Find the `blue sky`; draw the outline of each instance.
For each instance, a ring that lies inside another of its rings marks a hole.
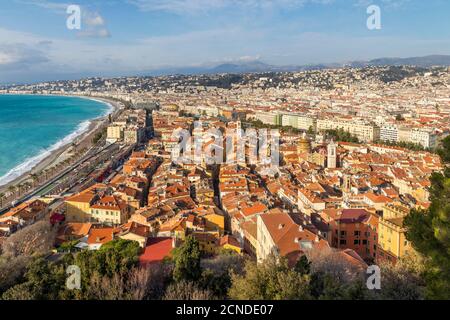
[[[29,82],[43,80],[74,78],[94,75],[105,76],[132,75],[167,66],[194,66],[257,60],[276,65],[299,65],[315,63],[340,62],[385,57],[403,57],[433,54],[450,54],[450,1],[446,0],[208,0],[73,0],[66,1],[52,0],[9,0],[0,2],[0,82]],[[80,4],[82,15],[82,30],[69,30],[66,26],[67,15],[66,10],[69,4]],[[381,8],[381,30],[367,30],[367,6],[375,4]]]

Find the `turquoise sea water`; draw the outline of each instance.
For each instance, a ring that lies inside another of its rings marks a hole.
[[[89,121],[107,114],[111,107],[103,102],[80,98],[52,96],[15,95],[0,95],[0,185],[5,184],[29,170],[41,161],[53,151],[66,144],[70,143],[74,138],[87,130],[89,126]]]

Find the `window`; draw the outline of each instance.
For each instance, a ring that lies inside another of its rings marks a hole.
[[[360,236],[360,231],[354,231],[354,236]]]
[[[347,232],[346,234],[346,231],[341,231],[340,234],[342,236],[346,236]]]
[[[340,241],[340,245],[346,245],[346,240],[345,239],[341,239]]]
[[[360,244],[360,240],[354,240],[354,245],[359,245]]]

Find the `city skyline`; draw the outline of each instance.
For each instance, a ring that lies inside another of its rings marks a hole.
[[[388,0],[371,1],[359,0],[350,1],[328,0],[268,0],[264,1],[244,0],[222,1],[185,0],[171,1],[147,0],[112,1],[78,1],[71,3],[64,1],[17,0],[0,4],[0,83],[32,82],[62,79],[72,79],[90,76],[114,76],[141,75],[160,68],[191,67],[211,67],[224,63],[262,62],[277,66],[343,62],[388,57],[406,57],[450,53],[449,28],[445,16],[450,4],[444,1]],[[69,30],[65,24],[69,15],[65,12],[70,4],[77,4],[81,7],[82,21],[80,30]],[[370,4],[378,5],[381,10],[381,30],[368,30],[366,23],[369,16],[366,11]]]

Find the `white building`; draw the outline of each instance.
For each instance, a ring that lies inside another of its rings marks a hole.
[[[399,136],[399,131],[397,126],[396,125],[392,125],[386,124],[387,125],[383,125],[380,129],[380,140],[385,141],[394,142],[398,142]]]

